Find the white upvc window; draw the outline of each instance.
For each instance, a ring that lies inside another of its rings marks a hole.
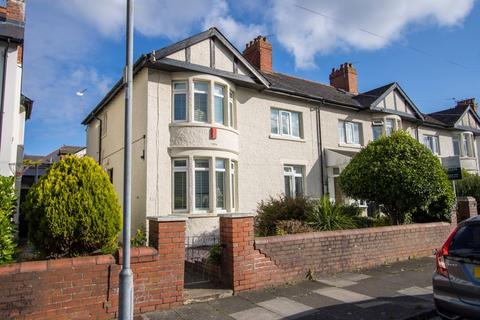
[[[379,139],[383,134],[383,123],[381,124],[377,124],[373,123],[372,125],[372,129],[373,139],[375,141]]]
[[[271,108],[271,133],[277,135],[288,136],[298,138],[300,138],[301,134],[301,116],[299,112],[295,112]]]
[[[225,123],[225,97],[224,93],[225,91],[225,87],[221,85],[215,84],[214,89],[214,107],[215,119],[215,123],[224,125]]]
[[[173,113],[172,117],[174,122],[178,122],[187,121],[187,86],[187,82],[173,82]]]
[[[208,106],[209,98],[208,100],[209,90],[209,82],[195,81],[194,84],[194,121],[207,123],[209,120]]]
[[[338,125],[339,139],[339,143],[342,144],[351,144],[360,145],[361,143],[361,137],[360,139],[361,131],[361,124],[356,122],[344,121],[339,121]]]
[[[473,143],[474,139],[473,138],[473,134],[470,132],[466,132],[462,133],[462,141],[463,139],[462,148],[462,156],[467,157],[474,157],[474,147]]]
[[[187,159],[174,159],[173,162],[173,205],[174,211],[186,211],[188,202],[188,191],[187,168]]]
[[[453,149],[453,153],[455,156],[459,156],[461,155],[460,142],[460,135],[454,135],[452,138]]]
[[[435,154],[438,155],[440,154],[439,141],[439,140],[438,136],[432,135],[424,135],[424,145]]]
[[[215,159],[215,172],[216,194],[216,206],[217,210],[225,210],[226,206],[226,159]]]
[[[209,210],[210,206],[210,188],[209,159],[194,159],[195,167],[195,182],[194,186],[195,194],[195,211],[205,211]]]
[[[228,109],[229,107],[229,126],[233,128],[236,128],[236,117],[235,98],[234,92],[231,89],[229,92]]]
[[[395,129],[396,131],[395,124],[395,120],[393,119],[386,119],[385,122],[385,133],[387,137],[391,135],[392,134]]]
[[[237,164],[236,161],[231,160],[230,165],[230,203],[231,211],[234,212],[236,208],[236,193],[237,189],[236,186],[237,180],[236,181],[237,173],[236,175],[237,170],[236,168]]]
[[[289,197],[295,197],[300,196],[304,194],[304,177],[303,170],[302,166],[286,165],[284,167],[284,177],[285,191],[285,195]]]

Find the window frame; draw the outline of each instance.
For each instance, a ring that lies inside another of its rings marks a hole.
[[[211,107],[209,106],[211,105],[210,98],[211,100],[210,94],[211,88],[210,90],[211,84],[211,82],[207,80],[202,80],[198,79],[200,80],[194,80],[193,83],[193,100],[192,107],[193,113],[192,118],[192,122],[197,123],[210,123],[210,116],[211,118],[210,111]],[[206,94],[207,98],[206,107],[206,117],[205,121],[196,120],[195,117],[195,103],[196,101],[195,94]],[[203,83],[207,85],[207,87],[206,91],[199,90],[195,88],[195,83]]]
[[[462,132],[461,135],[462,139],[461,144],[461,149],[462,157],[472,158],[476,158],[475,157],[474,137],[472,132]]]
[[[212,184],[210,171],[211,167],[211,158],[205,158],[199,157],[201,158],[194,158],[193,165],[194,176],[193,185],[193,194],[194,198],[193,205],[193,212],[199,212],[203,213],[208,212],[212,209],[212,205],[211,200],[212,194],[211,192]],[[197,172],[206,172],[204,171],[208,172],[208,208],[201,208],[197,207],[197,201],[196,182],[196,178]],[[208,163],[208,168],[202,167],[197,167],[197,161],[207,161]]]
[[[276,136],[284,137],[288,137],[294,139],[303,139],[303,121],[302,112],[298,111],[293,111],[272,107],[271,106],[270,113],[270,134]],[[298,136],[293,135],[293,123],[292,118],[293,120],[292,114],[298,115]],[[277,132],[273,132],[272,121],[272,116],[275,111],[277,112],[277,116],[276,120],[277,124]],[[283,115],[287,116],[288,120],[287,129],[289,133],[284,133]]]
[[[437,135],[427,134],[423,134],[423,144],[435,155],[440,155],[440,147],[439,136]],[[430,142],[427,142],[427,140],[431,140],[431,144],[430,146]],[[433,149],[431,148],[432,146],[433,148]]]
[[[237,128],[236,119],[236,110],[235,97],[235,93],[233,90],[229,89],[228,104],[228,126],[235,129]]]
[[[188,212],[189,208],[189,163],[188,158],[176,158],[172,159],[172,211],[175,212]],[[185,172],[186,181],[185,192],[185,199],[186,205],[184,209],[182,208],[179,209],[175,208],[175,173],[178,172]],[[185,161],[185,166],[182,166],[176,167],[174,163],[178,161]]]
[[[303,165],[296,165],[284,164],[283,167],[284,189],[285,196],[289,196],[285,187],[285,178],[288,178],[290,181],[290,186],[291,190],[288,191],[291,192],[290,198],[291,197],[296,197],[300,195],[297,195],[296,184],[296,178],[301,178],[302,180],[302,190],[301,195],[305,195],[305,169]],[[295,170],[299,168],[299,171]],[[289,169],[289,171],[286,170]]]
[[[339,120],[338,127],[339,143],[340,145],[357,146],[362,146],[363,140],[362,134],[363,132],[362,123],[354,121],[344,120]],[[347,127],[351,127],[352,139],[354,140],[351,142],[349,142],[348,132],[347,131]],[[358,133],[358,142],[355,141],[355,127],[359,128],[358,129],[357,131]],[[342,130],[342,134],[340,134],[340,130]],[[342,138],[343,136],[343,140],[342,142]]]
[[[225,85],[217,83],[214,83],[213,98],[213,110],[214,114],[213,118],[213,122],[218,125],[226,126],[227,121],[227,117],[226,102],[225,104],[226,99],[225,94],[228,89]],[[222,122],[217,122],[216,115],[216,110],[217,112],[216,105],[216,98],[221,98],[222,100],[222,109],[223,117]],[[216,88],[219,87],[222,89],[223,93],[222,95],[218,94],[217,95]]]
[[[189,109],[188,88],[188,81],[186,80],[174,80],[176,81],[172,81],[172,122],[177,123],[183,122],[187,122],[189,117]],[[181,119],[177,120],[175,118],[175,112],[176,108],[175,103],[175,95],[185,94],[185,119]],[[185,84],[185,89],[176,89],[174,85],[182,83]]]
[[[237,208],[237,203],[236,205],[237,197],[237,171],[238,173],[237,161],[233,160],[230,160],[229,175],[230,181],[229,192],[230,210],[231,212],[235,212]]]
[[[227,196],[228,190],[227,179],[228,169],[227,171],[228,163],[228,159],[222,158],[215,158],[215,208],[216,212],[226,212],[228,206],[227,203]],[[217,174],[220,172],[224,173],[223,174],[223,207],[219,207],[218,204],[218,181]],[[223,168],[218,168],[217,164],[218,160],[223,162]]]

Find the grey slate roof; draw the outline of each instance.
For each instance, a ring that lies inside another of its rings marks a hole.
[[[429,116],[438,122],[440,122],[447,126],[451,127],[455,125],[455,124],[460,118],[464,113],[468,107],[467,105],[457,105],[456,107],[432,113],[429,114]]]
[[[327,85],[312,81],[275,72],[270,73],[268,72],[262,72],[265,78],[269,81],[271,85],[269,89],[273,91],[285,92],[315,99],[323,99],[328,101],[358,108],[364,108],[354,97],[354,95]]]
[[[361,104],[365,106],[369,106],[375,101],[392,87],[395,83],[396,82],[393,82],[374,89],[361,93],[354,97],[354,99],[358,101]]]

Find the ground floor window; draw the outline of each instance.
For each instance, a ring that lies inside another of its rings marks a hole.
[[[236,172],[236,162],[232,160],[225,158],[204,157],[198,158],[190,156],[189,158],[173,159],[172,164],[172,207],[175,212],[216,212],[234,211],[236,206],[236,185],[237,181]]]
[[[210,186],[209,181],[209,159],[196,159],[195,162],[195,209],[202,210],[209,210],[209,198],[210,194],[209,190]]]
[[[304,194],[304,182],[303,169],[301,166],[287,165],[284,166],[284,170],[285,196],[292,197],[300,196]]]
[[[174,197],[173,201],[175,210],[187,210],[187,159],[180,159],[178,160],[174,160],[173,171],[173,197]]]

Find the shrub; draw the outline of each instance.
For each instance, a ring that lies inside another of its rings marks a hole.
[[[336,203],[332,203],[328,195],[324,195],[316,202],[312,210],[308,216],[308,224],[315,229],[321,231],[325,231],[345,229],[351,229],[356,227],[351,216],[345,214],[343,210],[343,205]]]
[[[387,137],[382,137],[376,141],[371,142],[354,157],[342,172],[340,178],[341,187],[347,196],[356,199],[366,199],[374,201],[382,206],[384,211],[391,219],[394,224],[400,224],[404,222],[407,213],[414,213],[423,208],[434,220],[436,215],[444,216],[450,211],[454,198],[451,186],[438,158],[428,149],[404,131],[398,131]]]
[[[43,256],[52,257],[73,256],[91,254],[100,251],[105,253],[115,251],[117,235],[121,228],[121,219],[120,206],[115,192],[107,174],[92,158],[88,157],[79,158],[75,156],[67,156],[52,167],[29,191],[24,208],[29,229],[29,239],[39,249]]]
[[[213,265],[217,265],[217,266],[221,264],[222,252],[222,248],[220,244],[215,244],[210,248],[207,262],[212,264]]]
[[[293,234],[310,232],[315,230],[311,227],[305,222],[297,220],[281,220],[276,223],[276,235],[280,235]]]
[[[475,198],[477,202],[477,206],[480,205],[480,176],[475,174],[471,174],[464,170],[463,169],[462,176],[463,174],[463,179],[456,181],[456,191],[458,196],[471,196]]]
[[[8,177],[0,176],[0,264],[12,262],[15,251],[14,232],[14,227],[11,219],[14,212],[16,199],[14,187],[14,177]]]
[[[147,242],[147,239],[146,234],[143,230],[143,226],[142,228],[137,229],[135,236],[131,238],[131,246],[134,247],[138,247],[145,246]]]
[[[293,198],[282,195],[277,198],[270,197],[267,201],[261,201],[257,209],[258,214],[255,220],[255,226],[257,235],[262,236],[271,236],[276,234],[276,225],[278,221],[285,220],[295,220],[306,221],[306,214],[312,210],[312,202],[309,198],[302,196]]]

